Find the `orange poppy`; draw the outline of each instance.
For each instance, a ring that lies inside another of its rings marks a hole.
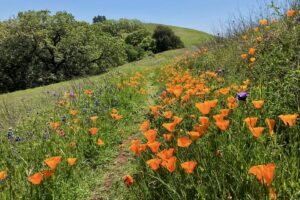
[[[213,99],[215,100],[206,101],[210,106],[212,108],[216,107],[218,102],[218,100],[217,99]]]
[[[251,57],[250,60],[251,63],[253,63],[257,60],[256,59],[255,57]]]
[[[102,139],[98,138],[97,140],[97,144],[100,145],[100,146],[105,144],[105,143]]]
[[[78,110],[71,110],[70,113],[73,117],[74,116],[78,113]]]
[[[220,109],[220,113],[224,116],[227,116],[228,115],[230,110],[228,109]]]
[[[255,100],[257,101],[252,101],[252,103],[256,109],[261,109],[264,104],[264,100]]]
[[[144,131],[144,135],[148,141],[150,143],[154,142],[156,139],[157,130],[155,129],[151,129],[149,130],[145,132]]]
[[[258,26],[257,28],[256,26],[253,30],[255,31],[253,32],[258,32],[259,30]]]
[[[157,153],[161,144],[161,143],[157,141],[153,141],[155,142],[147,143],[147,145],[151,150],[153,153]]]
[[[39,185],[41,182],[43,178],[43,174],[41,173],[35,173],[35,174],[29,177],[28,176],[28,181],[35,185]]]
[[[256,49],[254,48],[250,48],[248,53],[250,54],[248,55],[255,55],[256,51]]]
[[[277,195],[276,191],[272,188],[269,188],[269,196],[271,200],[276,200],[277,199]]]
[[[213,117],[216,122],[221,121],[225,120],[224,119],[224,115],[220,114],[215,114],[217,115],[213,115]]]
[[[90,117],[91,120],[95,123],[98,118],[97,116],[94,116]]]
[[[177,124],[173,122],[174,123],[163,123],[163,125],[162,126],[170,132],[174,132],[175,130],[175,128]]]
[[[176,162],[177,158],[173,156],[174,157],[168,158],[170,159],[165,160],[160,164],[167,169],[170,173],[174,172],[176,168]]]
[[[185,172],[189,174],[193,173],[194,170],[197,164],[197,162],[195,161],[187,161],[189,162],[185,162],[181,164],[181,166],[185,171]]]
[[[199,117],[199,121],[200,121],[202,126],[206,128],[208,127],[209,119],[208,117]]]
[[[128,186],[131,186],[134,182],[134,180],[132,176],[128,175],[124,176],[123,179],[124,183]]]
[[[262,19],[258,22],[260,22],[260,25],[266,25],[264,26],[268,25],[268,20],[266,19]]]
[[[263,41],[263,38],[261,37],[257,37],[256,40],[257,43],[259,43]]]
[[[227,105],[229,109],[235,109],[237,106],[237,102],[235,98],[231,96],[227,98],[227,103],[228,101]]]
[[[191,145],[189,144],[192,144],[192,140],[188,137],[181,137],[177,139],[177,143],[179,147],[181,147],[185,148]]]
[[[166,160],[172,157],[174,152],[174,148],[169,148],[171,149],[166,150],[168,149],[165,149],[158,153],[157,156],[163,160]]]
[[[75,165],[77,158],[68,158],[67,161],[70,166],[71,166]]]
[[[228,127],[230,122],[228,121],[230,120],[221,120],[223,121],[218,121],[215,123],[220,130],[223,131],[227,130]]]
[[[268,187],[272,183],[275,171],[276,166],[273,162],[272,164],[262,165],[253,166],[250,168],[248,172],[256,176],[259,181],[263,184],[266,184]]]
[[[288,10],[286,14],[288,17],[293,17],[295,14],[295,10]]]
[[[256,138],[260,137],[264,130],[264,127],[249,127],[250,130],[253,136]]]
[[[91,97],[93,95],[93,91],[91,90],[85,90],[85,94],[86,94]]]
[[[210,108],[210,103],[206,102],[202,103],[196,103],[195,105],[197,109],[198,107],[198,109],[201,113],[205,115],[210,113],[211,107]]]
[[[269,134],[272,136],[274,133],[275,124],[275,120],[274,119],[266,118],[266,120],[265,121],[269,129]]]
[[[42,172],[43,176],[45,176],[47,178],[51,177],[54,173],[52,170],[45,170]]]
[[[298,114],[289,114],[287,115],[279,115],[279,117],[283,122],[284,124],[290,126],[290,127],[295,125],[297,117],[298,117]]]
[[[147,131],[150,127],[150,121],[148,120],[144,121],[140,126],[140,131],[145,132],[143,131]]]
[[[55,169],[58,164],[60,163],[62,156],[54,156],[56,157],[52,157],[44,160],[44,161],[50,168],[51,169]]]
[[[171,141],[171,140],[173,136],[174,135],[170,133],[168,134],[163,134],[164,139],[167,141]]]
[[[201,136],[202,135],[198,132],[196,131],[193,131],[189,132],[189,134],[193,141],[194,140],[198,140]]]
[[[4,181],[2,180],[6,179],[7,175],[7,171],[5,170],[1,171],[0,172],[0,181]]]
[[[94,127],[92,128],[90,128],[89,131],[91,135],[96,135],[98,132],[98,128]]]
[[[173,119],[174,121],[172,122],[176,124],[176,125],[180,123],[183,119],[183,118],[176,116],[174,116]]]
[[[219,92],[224,95],[226,95],[230,92],[230,88],[226,87],[228,88],[223,88],[219,89]]]
[[[132,140],[131,143],[130,150],[137,155],[139,155],[141,152],[140,145],[141,145],[139,140]]]
[[[156,159],[151,159],[147,161],[146,162],[149,167],[153,170],[155,171],[159,168],[162,161],[160,160],[162,159],[154,158]]]
[[[163,112],[164,117],[168,119],[171,119],[173,115],[173,112],[171,111],[167,111]]]
[[[117,114],[113,114],[112,112],[111,116],[113,119],[118,120],[122,119],[123,118],[122,115]]]
[[[255,127],[258,119],[257,117],[248,117],[244,119],[244,121],[248,126],[249,127]]]
[[[246,58],[247,60],[248,55],[246,54],[241,54],[241,58],[245,60]]]
[[[51,126],[54,130],[58,129],[59,125],[59,122],[53,122],[52,124],[51,122]]]

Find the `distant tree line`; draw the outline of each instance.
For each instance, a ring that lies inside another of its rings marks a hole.
[[[71,14],[64,12],[58,12],[52,16],[49,11],[28,11],[18,13],[17,17],[1,22],[0,23],[0,93],[35,87],[71,79],[80,76],[100,74],[112,67],[116,67],[125,63],[141,59],[146,55],[171,49],[183,47],[183,44],[170,28],[161,26],[157,27],[153,34],[147,30],[143,23],[137,20],[119,19],[121,20],[107,20],[105,16],[96,16],[93,20],[93,24],[77,21]]]

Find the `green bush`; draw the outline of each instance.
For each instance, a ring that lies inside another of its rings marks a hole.
[[[178,36],[176,36],[172,29],[166,26],[158,25],[153,34],[153,37],[156,41],[156,52],[160,52],[168,50],[180,48],[184,47],[183,43]]]

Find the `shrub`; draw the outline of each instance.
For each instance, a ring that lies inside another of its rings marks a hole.
[[[168,50],[180,48],[184,47],[183,43],[178,36],[176,36],[172,29],[166,26],[158,25],[153,34],[153,37],[156,41],[156,52],[160,52]]]

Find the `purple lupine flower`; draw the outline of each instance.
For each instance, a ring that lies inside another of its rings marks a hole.
[[[7,136],[8,140],[12,140],[13,138],[13,132],[10,130],[9,129]]]
[[[15,142],[19,142],[22,141],[22,138],[18,137],[16,137]]]
[[[74,93],[73,92],[69,92],[69,96],[72,97],[74,97]]]
[[[63,115],[61,119],[63,121],[61,122],[66,122],[67,117],[65,116],[67,115]]]
[[[250,94],[245,91],[242,92],[238,93],[237,95],[237,99],[240,101],[245,101],[246,99],[249,95]]]
[[[219,74],[223,72],[225,70],[221,68],[215,71],[218,75]]]
[[[88,112],[87,111],[87,108],[83,108],[82,111],[84,113]]]

